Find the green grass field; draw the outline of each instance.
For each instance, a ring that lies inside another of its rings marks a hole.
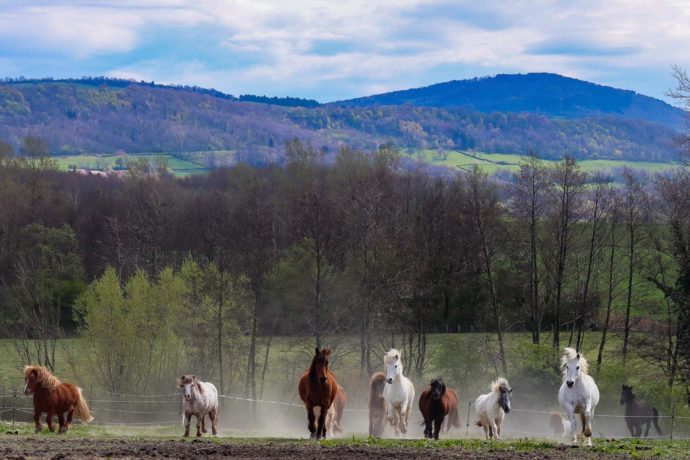
[[[429,164],[459,169],[469,169],[476,165],[489,174],[505,171],[514,172],[518,170],[522,155],[460,151],[446,151],[447,157],[442,158],[436,150],[404,150],[403,153],[415,159],[420,158]],[[641,170],[651,174],[666,171],[678,165],[673,163],[651,162],[635,162],[619,160],[581,160],[579,164],[583,172],[591,172],[621,168],[626,166],[632,169]],[[544,160],[547,164],[553,162],[549,160]]]

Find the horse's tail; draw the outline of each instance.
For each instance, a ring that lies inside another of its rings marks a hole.
[[[82,393],[81,388],[77,388],[79,396],[75,404],[74,414],[84,423],[89,423],[93,421],[93,418],[91,414],[87,403]]]
[[[662,432],[658,423],[659,414],[657,409],[653,407],[652,406],[653,414],[653,420],[652,418],[653,423],[658,435],[662,436]]]
[[[449,428],[452,426],[458,428],[460,428],[461,425],[459,411],[456,405],[456,408],[452,411],[450,419],[450,422],[448,426]]]

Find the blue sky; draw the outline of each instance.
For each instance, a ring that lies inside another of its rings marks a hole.
[[[670,73],[672,63],[690,71],[690,1],[654,0],[543,1],[509,0],[485,1],[409,0],[139,0],[43,0],[0,0],[0,77],[73,77],[101,75],[167,83],[212,87],[231,94],[259,94],[313,98],[324,102],[452,80],[502,73],[553,72],[664,98],[664,92],[674,85]]]

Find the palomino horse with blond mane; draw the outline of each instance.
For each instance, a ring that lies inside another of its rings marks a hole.
[[[560,388],[558,398],[560,404],[565,408],[570,425],[573,445],[578,444],[577,433],[577,426],[575,414],[580,414],[582,425],[582,431],[587,440],[587,446],[591,446],[592,427],[591,422],[595,408],[599,401],[600,393],[594,380],[588,373],[588,364],[585,358],[572,348],[565,348],[561,361],[563,376],[563,382]]]
[[[334,401],[338,390],[338,385],[334,374],[328,369],[331,350],[326,348],[321,350],[317,347],[309,369],[301,376],[298,388],[299,394],[301,399],[304,403],[307,411],[308,423],[308,428],[310,432],[310,438],[317,439],[325,438],[327,430],[326,423],[326,415]],[[317,426],[315,428],[315,419],[314,408],[319,406],[320,412]]]
[[[40,417],[43,412],[47,413],[46,420],[50,432],[54,431],[53,419],[54,415],[58,415],[59,427],[59,433],[64,433],[68,431],[75,414],[83,423],[90,423],[93,419],[86,401],[83,396],[81,388],[69,383],[61,383],[47,368],[42,366],[31,365],[24,368],[24,375],[25,383],[24,394],[28,395],[33,394],[35,431],[40,432],[42,428]]]
[[[403,375],[403,366],[400,356],[400,352],[395,349],[391,349],[384,357],[384,363],[386,370],[386,380],[387,384],[384,389],[384,398],[386,402],[387,414],[387,418],[389,422],[395,429],[396,435],[407,432],[407,426],[415,395],[414,387],[411,381]]]

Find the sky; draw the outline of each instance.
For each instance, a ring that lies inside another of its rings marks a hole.
[[[630,90],[667,100],[664,93],[675,85],[670,71],[673,64],[690,71],[690,0],[548,0],[452,0],[42,0],[0,0],[0,77],[63,77],[104,76],[214,88],[233,95],[250,94],[312,98],[324,102],[434,84],[439,82],[505,73],[550,72]]]

